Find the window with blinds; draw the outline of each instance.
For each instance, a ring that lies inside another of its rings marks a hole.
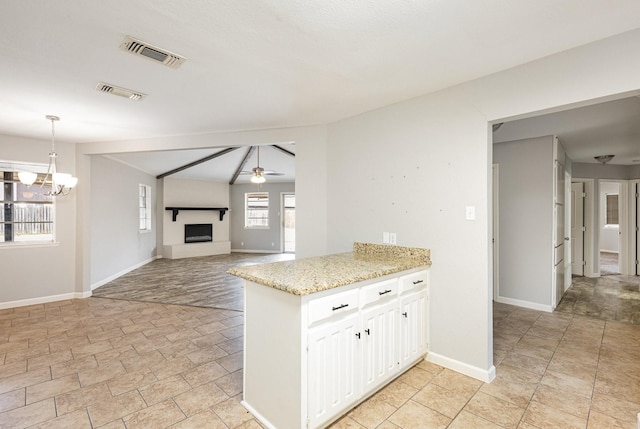
[[[269,196],[268,192],[255,192],[253,193],[245,193],[245,228],[252,229],[250,228],[260,229],[269,228]]]
[[[619,194],[606,194],[606,225],[619,225],[618,200]]]

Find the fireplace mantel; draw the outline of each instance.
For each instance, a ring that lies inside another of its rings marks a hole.
[[[179,211],[189,210],[190,211],[219,211],[219,220],[222,221],[225,214],[229,209],[226,207],[169,207],[165,207],[165,210],[172,211],[172,221],[176,221]]]

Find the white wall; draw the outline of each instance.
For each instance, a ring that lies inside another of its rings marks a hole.
[[[268,181],[259,187],[254,184],[238,184],[230,186],[230,225],[231,247],[232,251],[251,251],[282,252],[281,245],[282,238],[281,205],[281,193],[286,192],[290,193],[295,192],[295,183],[270,183]],[[245,205],[245,195],[249,192],[269,192],[269,229],[248,229],[244,228]]]
[[[499,286],[496,301],[510,303],[521,301],[520,305],[524,305],[533,308],[551,308],[551,283],[553,268],[553,228],[554,176],[553,135],[516,141],[500,143],[493,146],[493,162],[499,164]]]
[[[225,183],[206,181],[179,179],[167,177],[162,180],[164,185],[162,207],[229,207],[229,185]],[[228,211],[220,222],[218,211],[180,211],[175,222],[172,219],[172,212],[165,210],[163,216],[163,245],[184,244],[184,224],[212,223],[213,227],[213,242],[228,242],[230,238],[229,227],[230,217]]]
[[[153,228],[150,232],[139,233],[139,210],[138,205],[139,185],[143,184],[151,187],[151,209],[156,208],[157,194],[155,177],[103,156],[96,155],[91,157],[91,256],[91,284],[93,289],[155,258],[156,254],[156,214],[153,210],[151,218]]]
[[[565,52],[446,90],[373,111],[329,126],[327,166],[328,222],[329,251],[347,250],[353,241],[380,241],[382,231],[397,232],[398,244],[431,248],[433,265],[431,269],[429,358],[480,378],[490,378],[493,370],[492,355],[490,219],[490,190],[491,152],[488,122],[510,119],[577,106],[588,100],[602,101],[613,95],[621,96],[640,89],[640,57],[627,54],[640,48],[640,30]],[[476,207],[476,221],[464,221],[465,208],[468,204]]]
[[[80,296],[77,292],[75,279],[76,273],[75,257],[76,245],[76,195],[74,190],[69,195],[56,198],[56,243],[44,245],[14,246],[0,246],[0,308],[6,308]],[[0,159],[5,160],[48,164],[50,148],[50,141],[30,139],[12,136],[0,135]],[[59,156],[57,164],[59,171],[75,174],[75,150],[73,145],[56,142],[56,150]]]

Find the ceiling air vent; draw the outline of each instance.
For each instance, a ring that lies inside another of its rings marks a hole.
[[[141,56],[175,69],[179,67],[187,60],[181,56],[159,48],[129,36],[127,36],[119,47],[122,49],[136,55]]]
[[[101,92],[108,93],[119,96],[131,99],[132,100],[140,100],[146,96],[146,94],[106,83],[101,82],[97,84],[96,89]]]

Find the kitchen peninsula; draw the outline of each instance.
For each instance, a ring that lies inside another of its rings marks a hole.
[[[428,269],[431,265],[429,249],[361,243],[355,243],[352,252],[266,264],[231,268],[229,273],[245,279],[244,368],[243,405],[269,428],[324,428],[426,356],[428,332]]]

